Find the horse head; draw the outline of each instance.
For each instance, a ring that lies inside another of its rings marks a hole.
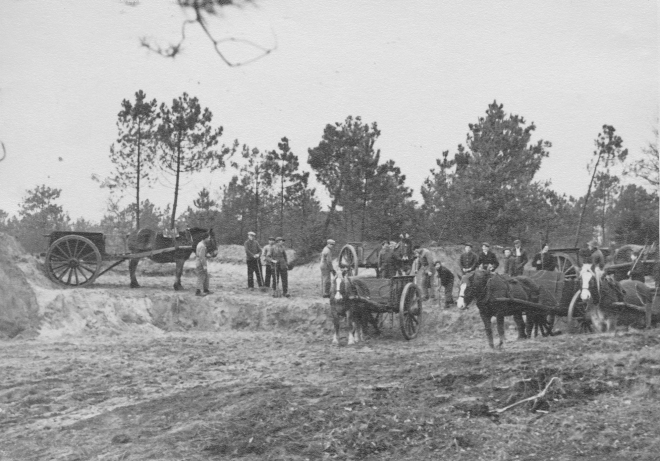
[[[466,308],[475,299],[480,299],[485,295],[487,283],[491,272],[482,270],[476,270],[466,274],[462,277],[461,282],[458,302],[457,304],[459,308]]]
[[[341,275],[335,275],[332,281],[331,287],[330,298],[331,302],[340,302],[348,298],[348,281],[349,267],[340,266]]]
[[[590,299],[596,304],[598,304],[600,299],[600,279],[594,271],[591,264],[584,264],[581,269],[580,273],[581,287],[581,291],[580,298],[585,302]]]
[[[189,232],[192,242],[193,251],[195,250],[199,242],[210,236],[210,240],[207,246],[207,255],[211,257],[217,256],[218,249],[216,240],[213,228],[207,229],[194,227],[187,230]]]

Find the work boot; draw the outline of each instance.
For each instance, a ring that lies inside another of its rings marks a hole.
[[[206,295],[204,294],[199,290],[196,290],[195,296],[198,296],[202,297]]]
[[[209,295],[213,294],[213,292],[208,290],[204,290],[204,295]]]

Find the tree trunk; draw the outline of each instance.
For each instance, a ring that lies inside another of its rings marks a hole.
[[[592,187],[597,169],[599,163],[602,156],[602,151],[598,157],[597,161],[594,167],[594,171],[589,184],[587,193],[585,197],[585,201],[582,208],[580,215],[576,234],[576,238],[574,246],[578,247],[580,236],[580,232],[584,215],[588,201],[590,197]]]
[[[176,170],[175,191],[174,199],[171,218],[171,229],[175,229],[175,219],[178,199],[178,195],[180,174],[181,150],[181,142],[180,137],[177,140],[177,166]]]
[[[259,176],[258,169],[254,171],[256,172],[255,176],[255,183],[256,191],[255,195],[256,205],[256,211],[255,209],[256,216],[255,220],[256,222],[256,227],[255,231],[256,235],[257,240],[260,236],[259,231]]]
[[[328,228],[336,209],[336,207],[341,196],[341,191],[343,186],[343,182],[340,182],[339,186],[334,194],[335,198],[332,200],[330,210],[327,216],[325,221],[324,226],[323,236],[324,240],[328,238]]]
[[[284,192],[284,170],[282,165],[281,172],[281,194],[280,215],[280,235],[283,235],[283,216],[284,200],[283,196]]]
[[[138,132],[137,155],[137,167],[136,190],[136,230],[140,230],[140,187],[141,165],[141,124],[142,123],[138,122]]]

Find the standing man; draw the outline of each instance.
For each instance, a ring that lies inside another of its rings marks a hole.
[[[394,254],[394,246],[386,240],[382,242],[382,246],[378,256],[378,263],[379,273],[381,278],[390,279],[395,275],[396,271],[395,261]]]
[[[277,237],[276,242],[271,251],[271,262],[274,269],[273,290],[276,291],[278,281],[281,281],[282,291],[282,295],[285,297],[289,297],[288,290],[288,261],[284,245],[285,239],[282,237]]]
[[[197,283],[195,296],[205,296],[213,293],[209,289],[209,280],[207,258],[207,247],[210,242],[210,234],[198,243],[196,249],[196,253],[197,259],[196,263]]]
[[[598,268],[603,271],[605,264],[605,259],[603,254],[601,250],[599,250],[597,241],[595,239],[588,242],[588,246],[590,253],[592,267],[595,269]]]
[[[254,232],[250,231],[248,234],[248,239],[244,244],[246,256],[248,279],[248,289],[254,289],[254,283],[253,277],[256,272],[257,283],[259,287],[262,287],[261,271],[259,265],[259,258],[261,254],[261,248],[258,242],[256,241]]]
[[[477,266],[485,270],[488,270],[492,272],[496,270],[499,265],[499,261],[494,253],[490,251],[490,247],[489,243],[485,242],[482,245],[482,251],[479,255],[477,263]]]
[[[429,294],[431,298],[435,299],[435,296],[433,284],[433,279],[434,257],[430,250],[424,248],[420,248],[418,245],[413,248],[415,254],[417,257],[417,277],[419,278],[422,289],[423,300],[429,300]]]
[[[505,247],[504,251],[503,266],[503,273],[510,276],[514,276],[516,267],[515,266],[515,258],[512,256],[511,249]]]
[[[453,296],[454,274],[447,267],[443,266],[441,261],[435,261],[435,268],[439,283],[444,289],[445,304],[445,308],[449,308],[454,304]]]
[[[271,286],[271,277],[274,276],[272,266],[270,262],[270,255],[272,248],[275,244],[275,237],[268,237],[268,244],[263,247],[262,252],[262,264],[266,266],[266,271],[264,283],[264,286],[268,288]]]
[[[321,255],[320,265],[322,282],[322,294],[323,298],[330,298],[331,280],[331,276],[336,274],[332,262],[333,258],[332,254],[332,250],[336,242],[332,239],[328,239]]]
[[[469,242],[465,244],[464,253],[460,257],[460,264],[463,275],[467,273],[471,272],[475,270],[477,266],[478,258],[476,254],[472,250],[472,246]]]
[[[554,271],[556,266],[555,257],[549,253],[549,244],[543,242],[541,252],[536,254],[532,263],[533,267],[537,270]]]
[[[513,276],[518,276],[523,275],[524,267],[528,261],[528,257],[527,253],[521,246],[521,242],[518,238],[514,242],[514,249],[513,256],[515,261],[514,266],[514,271]]]

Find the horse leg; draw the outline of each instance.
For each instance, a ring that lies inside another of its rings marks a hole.
[[[350,306],[346,314],[347,322],[349,330],[348,339],[348,345],[352,345],[355,344],[355,338],[354,334],[355,328],[354,322],[355,322],[353,310]]]
[[[488,343],[491,349],[494,349],[493,335],[491,321],[491,317],[486,315],[485,314],[480,312],[480,315],[484,324],[486,334]]]
[[[500,314],[496,316],[497,328],[499,339],[499,343],[498,348],[502,348],[504,344],[505,335],[504,328],[504,316]]]
[[[339,345],[339,341],[340,319],[340,314],[337,307],[335,305],[331,305],[331,313],[333,321],[334,330],[334,334],[332,342],[333,345]]]
[[[173,286],[175,291],[179,291],[184,289],[181,283],[181,278],[183,271],[183,267],[185,260],[182,258],[178,258],[174,260],[176,265],[175,274],[175,282]]]
[[[518,332],[518,339],[523,340],[521,339],[526,339],[529,335],[531,338],[531,334],[528,335],[527,336],[525,332],[526,326],[521,312],[518,312],[513,315],[514,321],[516,324]]]
[[[136,270],[138,265],[139,259],[135,258],[137,259],[130,259],[129,262],[130,285],[131,288],[136,288],[140,287],[136,277]]]

